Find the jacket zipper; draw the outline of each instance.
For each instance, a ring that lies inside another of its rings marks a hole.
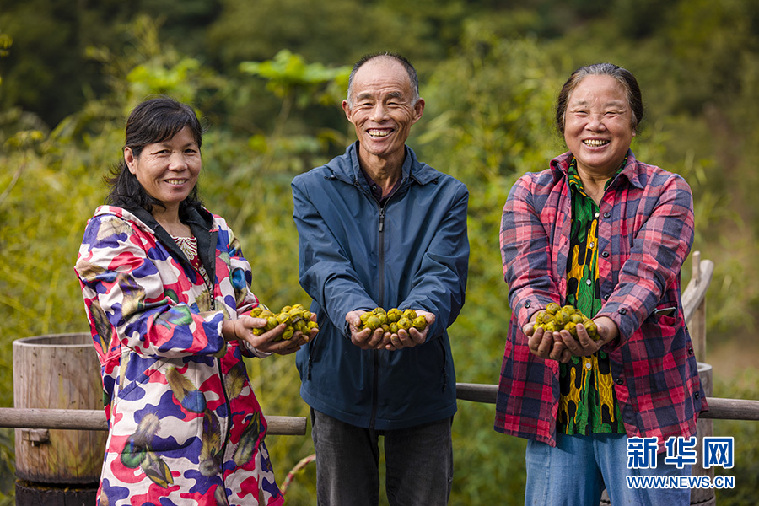
[[[378,242],[378,256],[379,300],[380,306],[384,304],[384,260],[385,210],[387,202],[379,207],[378,228],[379,239]],[[373,376],[373,394],[372,411],[370,419],[369,427],[374,429],[378,407],[379,357],[379,350],[374,349],[373,352],[373,363],[374,367]]]

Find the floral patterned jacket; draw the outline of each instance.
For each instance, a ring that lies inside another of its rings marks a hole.
[[[225,343],[220,331],[224,319],[235,319],[260,304],[250,289],[251,268],[241,253],[239,243],[223,219],[201,208],[189,210],[187,220],[197,241],[199,255],[213,285],[213,294],[168,233],[145,210],[104,206],[97,209],[87,225],[75,268],[80,282],[95,349],[99,357],[105,397],[105,409],[110,428],[98,497],[100,505],[185,504],[282,504],[283,499],[275,481],[265,445],[266,423],[246,372],[243,357],[257,356],[256,352],[235,342]]]

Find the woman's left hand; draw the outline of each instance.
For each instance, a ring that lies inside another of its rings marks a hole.
[[[593,320],[596,325],[599,337],[597,341],[590,337],[582,324],[577,324],[577,339],[567,331],[563,330],[559,333],[566,348],[573,356],[589,356],[600,350],[604,345],[613,341],[618,335],[618,330],[614,321],[607,317],[603,316]]]

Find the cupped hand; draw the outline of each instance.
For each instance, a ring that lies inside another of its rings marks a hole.
[[[560,333],[562,341],[573,356],[589,356],[597,352],[606,344],[614,340],[618,335],[618,330],[614,321],[607,317],[603,316],[593,320],[595,321],[599,339],[594,341],[588,334],[583,324],[577,324],[576,328],[577,332],[577,339],[567,331],[563,330]]]
[[[540,358],[556,360],[563,363],[567,363],[571,358],[571,353],[567,348],[559,332],[546,331],[542,328],[535,327],[534,319],[523,327],[523,332],[528,338],[528,346],[531,353]]]
[[[372,331],[369,329],[360,329],[361,325],[360,316],[368,311],[363,310],[356,310],[348,312],[345,319],[349,323],[350,338],[354,345],[362,349],[377,349],[383,342],[385,333],[383,329],[379,328]]]
[[[433,313],[422,310],[415,310],[418,316],[424,316],[427,322],[427,326],[421,331],[412,326],[409,330],[399,329],[397,333],[386,332],[384,338],[382,345],[386,350],[393,351],[407,347],[413,347],[424,343],[427,339],[430,327],[434,322],[436,318]]]
[[[282,355],[293,353],[299,350],[301,346],[315,337],[318,331],[314,329],[307,333],[296,331],[290,339],[283,339],[282,337],[287,327],[285,324],[281,324],[259,335],[253,334],[253,329],[257,328],[262,329],[266,327],[267,319],[252,317],[245,315],[234,321],[235,325],[235,334],[238,340],[246,342],[261,352],[266,353],[274,353]],[[316,317],[312,314],[312,320]]]

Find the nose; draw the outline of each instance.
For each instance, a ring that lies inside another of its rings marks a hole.
[[[187,161],[184,153],[180,152],[172,152],[170,158],[169,170],[180,171],[184,170],[187,166]]]
[[[594,131],[600,131],[606,129],[604,119],[605,119],[605,115],[601,113],[594,113],[589,115],[589,119],[588,121],[587,128]]]
[[[388,110],[384,103],[378,102],[373,108],[371,112],[371,120],[378,122],[380,122],[386,118],[388,114]]]

